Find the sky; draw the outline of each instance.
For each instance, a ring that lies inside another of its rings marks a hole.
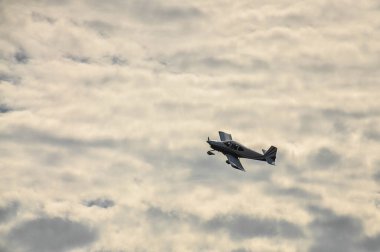
[[[213,1],[209,0],[179,1],[170,0],[48,1],[0,0],[0,252],[107,252],[152,251],[307,252],[380,252],[380,100],[380,5],[378,1],[326,0]],[[231,133],[234,139],[257,151],[273,145],[278,147],[276,166],[253,160],[242,160],[246,173],[227,166],[224,155],[207,156],[207,137],[218,139],[219,129]]]

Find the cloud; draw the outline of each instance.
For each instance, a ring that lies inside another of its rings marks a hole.
[[[320,195],[307,191],[301,188],[295,187],[291,187],[285,188],[277,187],[273,185],[269,185],[266,190],[267,190],[268,193],[274,194],[280,196],[293,197],[301,199],[307,199],[311,200],[320,199],[321,197]]]
[[[311,163],[315,165],[316,167],[324,169],[332,167],[339,163],[341,159],[340,155],[336,152],[326,147],[321,147],[317,152],[311,155],[310,159]]]
[[[252,250],[248,250],[244,248],[239,248],[231,250],[231,252],[249,252]]]
[[[338,252],[343,251],[378,251],[380,248],[380,242],[378,242],[377,238],[380,234],[375,236],[365,236],[363,231],[364,231],[362,223],[359,219],[348,215],[339,215],[328,209],[313,206],[309,208],[310,212],[314,214],[315,218],[309,225],[309,227],[314,237],[314,242],[310,248],[309,252],[324,251],[334,251]]]
[[[354,246],[358,239],[362,231],[362,227],[361,223],[358,219],[347,216],[340,216],[336,215],[332,212],[326,209],[311,208],[312,212],[321,215],[315,219],[310,225],[311,230],[315,236],[315,244],[310,248],[310,252],[319,251],[356,251]]]
[[[168,3],[160,1],[152,0],[134,1],[136,0],[128,1],[119,1],[110,1],[106,2],[100,1],[91,2],[90,5],[93,5],[97,8],[99,8],[106,12],[118,13],[122,10],[132,17],[136,20],[152,25],[160,23],[163,24],[167,23],[184,22],[197,19],[202,18],[203,14],[201,10],[193,6],[188,6],[181,4]]]
[[[103,147],[107,147],[112,146],[116,144],[114,140],[110,139],[102,139],[93,141],[93,140],[88,141],[81,139],[71,137],[59,136],[53,133],[45,132],[38,129],[29,128],[22,126],[13,128],[11,132],[5,132],[2,134],[0,134],[0,138],[4,141],[15,140],[21,142],[28,143],[37,142],[40,144],[44,144],[54,146],[59,146],[67,148],[80,148]],[[17,137],[14,136],[17,135]]]
[[[375,170],[376,169],[373,175],[373,178],[375,181],[380,183],[380,168],[377,168],[380,166],[380,162],[379,160],[376,164]]]
[[[128,60],[124,59],[123,57],[117,56],[112,56],[111,59],[112,64],[117,65],[126,65],[128,64]]]
[[[236,62],[235,60],[224,58],[212,56],[203,56],[194,58],[193,56],[185,55],[177,55],[164,61],[168,61],[169,67],[171,67],[178,71],[202,72],[207,71],[217,72],[222,71],[229,71],[245,73],[250,72],[264,70],[268,69],[268,65],[265,61],[258,59],[253,59],[246,62]]]
[[[180,211],[173,210],[169,211],[166,211],[160,207],[154,206],[150,206],[145,212],[146,216],[149,220],[150,226],[154,232],[164,232],[169,230],[173,231],[179,229],[185,225],[188,225],[197,230],[199,225],[200,220],[198,216]]]
[[[27,53],[23,50],[21,50],[17,51],[14,55],[14,59],[15,59],[17,63],[21,64],[25,64],[28,63],[29,59],[29,57]]]
[[[88,245],[95,241],[97,236],[97,232],[82,223],[60,218],[49,218],[45,217],[23,222],[14,227],[7,236],[8,243],[15,248],[21,248],[23,251],[38,252],[58,251],[56,252],[64,251]]]
[[[87,57],[83,56],[70,55],[67,55],[66,57],[71,60],[75,62],[82,63],[86,63],[87,65],[90,61],[91,60]]]
[[[380,140],[380,132],[378,130],[370,128],[371,129],[368,129],[364,131],[364,135],[367,139],[379,142]]]
[[[366,251],[379,251],[380,249],[380,234],[376,234],[378,235],[372,237],[368,237],[364,239],[359,243],[359,247],[361,247]]]
[[[212,219],[208,221],[204,224],[204,229],[211,231],[226,230],[229,234],[232,239],[247,239],[255,237],[277,237],[275,236],[285,237],[289,239],[293,239],[302,238],[304,234],[301,228],[296,225],[284,220],[280,220],[260,218],[252,217],[244,215],[229,215],[225,216],[219,216]]]
[[[114,201],[109,199],[103,198],[97,198],[99,199],[92,200],[88,200],[84,202],[84,205],[89,206],[87,207],[97,206],[101,208],[106,208],[113,207],[115,205]]]
[[[7,221],[12,218],[16,216],[19,208],[19,204],[20,203],[12,201],[14,202],[7,203],[5,206],[0,206],[0,223],[6,222]]]
[[[111,36],[111,34],[114,34],[116,29],[117,29],[117,26],[114,24],[100,20],[89,20],[84,22],[84,25],[96,31],[100,36],[107,37]]]
[[[376,182],[380,183],[380,171],[379,171],[375,173],[373,177],[374,177],[375,181],[378,181]]]
[[[40,0],[36,5],[24,0],[12,1],[0,1],[0,113],[0,191],[6,205],[2,205],[1,250],[47,250],[53,246],[49,239],[39,238],[51,226],[60,251],[84,249],[94,251],[148,251],[154,248],[158,251],[302,251],[334,248],[338,250],[376,251],[379,228],[372,224],[379,221],[377,202],[368,192],[378,192],[378,169],[372,166],[378,161],[379,87],[379,23],[377,7],[372,1],[314,1],[310,3],[288,0],[223,2],[198,0],[187,3],[172,0],[50,1]],[[207,156],[207,137],[216,138],[218,129],[230,132],[234,139],[255,150],[267,149],[272,144],[278,147],[278,165],[269,167],[265,162],[241,159],[247,172],[243,173],[228,166],[224,155]],[[61,229],[74,247],[62,243],[56,235]],[[332,239],[336,231],[348,245],[336,245]],[[80,242],[67,233],[85,233]],[[33,227],[37,231],[34,242],[29,236]],[[317,209],[305,209],[305,204],[313,203]],[[20,204],[15,216],[12,203]],[[318,244],[318,238],[330,245]],[[4,242],[11,237],[11,243]]]
[[[13,110],[5,104],[0,104],[0,113],[7,113]]]
[[[166,5],[158,1],[142,0],[144,1],[131,1],[128,6],[129,13],[139,20],[151,23],[162,22],[178,22],[202,17],[202,12],[198,9],[194,7],[188,6],[184,6]]]
[[[323,109],[321,113],[330,119],[343,118],[362,119],[371,116],[379,116],[379,112],[377,111],[343,111],[345,110],[334,108],[336,109]]]
[[[54,24],[56,21],[57,20],[53,18],[43,14],[36,12],[32,12],[32,17],[33,21],[38,22],[47,22],[51,24]]]
[[[18,84],[20,82],[21,78],[22,77],[11,75],[12,74],[2,73],[0,71],[0,82],[6,82],[14,84]]]

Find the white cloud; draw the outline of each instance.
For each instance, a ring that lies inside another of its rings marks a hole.
[[[43,222],[43,228],[62,226],[89,233],[89,226],[98,232],[91,242],[78,243],[74,240],[59,250],[110,251],[148,250],[153,247],[160,251],[296,251],[311,251],[329,247],[339,251],[350,245],[352,250],[375,251],[378,247],[376,240],[380,230],[372,224],[379,222],[380,214],[377,207],[378,161],[379,82],[379,9],[370,1],[295,2],[291,1],[244,1],[232,2],[194,1],[190,4],[173,1],[116,1],[103,1],[1,1],[0,6],[0,153],[0,214],[7,222],[0,230],[3,237],[12,237],[12,241],[0,240],[0,251],[17,247],[22,251],[36,251],[36,242],[25,242],[23,236],[32,223]],[[216,138],[218,130],[230,131],[235,139],[254,149],[266,148],[273,144],[279,148],[277,167],[271,167],[255,161],[243,160],[247,173],[229,169],[221,156],[207,157],[206,137]],[[347,227],[345,239],[357,238],[346,244],[337,243],[321,233],[341,229],[336,220]],[[287,227],[296,232],[292,237],[285,235]],[[42,249],[50,249],[49,243],[38,243]],[[18,202],[16,208],[9,207],[8,202]],[[213,230],[205,228],[216,222]]]

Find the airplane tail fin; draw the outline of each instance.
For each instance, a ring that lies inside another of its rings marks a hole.
[[[264,157],[267,162],[272,165],[275,165],[276,156],[277,152],[277,147],[271,146],[268,150],[264,152],[264,151],[263,149],[264,155]]]

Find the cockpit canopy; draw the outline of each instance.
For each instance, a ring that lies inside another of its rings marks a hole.
[[[225,144],[225,145],[230,148],[234,150],[243,151],[244,151],[244,148],[238,144],[234,142],[230,141],[227,141],[223,143]]]

